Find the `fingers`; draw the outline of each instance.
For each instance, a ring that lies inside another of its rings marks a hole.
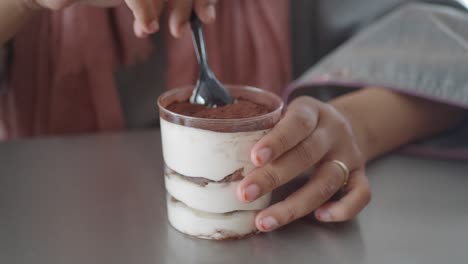
[[[262,166],[268,163],[268,162],[276,159],[289,150],[294,147],[306,138],[316,128],[318,121],[318,110],[314,105],[316,104],[314,99],[308,98],[294,100],[288,108],[284,116],[275,127],[252,148],[251,155],[252,162],[257,166]]]
[[[370,202],[371,198],[370,184],[363,170],[359,170],[352,174],[346,189],[348,190],[347,194],[338,201],[329,202],[323,205],[316,210],[315,213],[316,218],[320,221],[327,222],[338,222],[347,221],[353,219],[357,214],[363,210],[366,205]]]
[[[256,218],[256,225],[259,230],[264,232],[272,230],[289,223],[310,213],[330,199],[342,186],[343,182],[343,178],[342,171],[330,162],[328,162],[321,165],[318,169],[314,177],[309,180],[304,186],[283,201],[273,205],[259,213]]]
[[[159,18],[164,4],[164,0],[124,0],[128,6],[132,11],[135,18],[134,24],[134,28],[135,34],[139,37],[144,37],[150,34],[157,32],[160,28],[159,23]]]
[[[324,129],[318,129],[313,134],[294,148],[273,162],[265,166],[255,169],[240,182],[237,189],[237,193],[238,199],[244,202],[251,202],[260,197],[270,192],[276,188],[288,182],[303,172],[309,169],[316,163],[326,154],[330,144],[326,137]]]
[[[171,33],[174,37],[179,38],[184,34],[184,32],[188,30],[188,22],[190,18],[192,11],[193,4],[193,0],[171,0],[170,3],[171,7],[169,8],[171,9],[169,17],[169,28]]]
[[[215,20],[216,16],[216,11],[215,7],[217,2],[217,0],[195,0],[194,5],[195,10],[198,16],[202,22],[207,24],[211,23]]]
[[[216,17],[216,11],[215,7],[218,0],[171,0],[167,2],[170,4],[169,21],[169,28],[172,35],[178,38],[182,36],[187,29],[191,14],[194,8],[203,23],[210,23],[214,21]],[[132,11],[135,17],[134,28],[135,34],[140,37],[145,37],[150,34],[157,32],[160,28],[159,20],[166,0],[125,0],[126,3]]]

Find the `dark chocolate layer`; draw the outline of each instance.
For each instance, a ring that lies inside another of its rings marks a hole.
[[[179,203],[192,210],[196,210],[192,208],[188,206],[188,205],[181,201],[175,198],[171,195],[168,193],[169,198],[170,196],[170,202],[175,203]],[[232,211],[223,213],[215,213],[218,215],[222,215],[227,216],[232,215],[236,213],[242,212],[246,212],[242,210],[234,210],[236,211]]]
[[[182,175],[173,170],[166,166],[165,171],[166,177],[170,177],[174,175],[178,175],[177,176],[182,178],[187,181],[191,182],[198,185],[202,187],[204,187],[210,183],[226,183],[239,181],[243,179],[244,175],[242,174],[243,170],[243,168],[237,170],[231,174],[227,175],[226,177],[219,181],[215,181],[201,177],[190,177]]]

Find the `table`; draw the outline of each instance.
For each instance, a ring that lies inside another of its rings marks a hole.
[[[338,263],[380,263],[468,263],[468,163],[428,160],[399,156],[391,156],[371,164],[368,172],[374,192],[373,201],[355,221],[338,224],[321,224],[307,217],[276,232],[241,241],[214,242],[187,237],[172,229],[166,219],[159,131],[143,131],[130,133],[10,142],[0,145],[0,263],[43,264],[73,263],[120,264],[234,263],[313,263],[317,264]],[[275,193],[278,200],[301,182],[295,182]]]

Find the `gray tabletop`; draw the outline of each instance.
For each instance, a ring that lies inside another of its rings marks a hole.
[[[370,166],[369,173],[374,192],[373,202],[355,221],[339,224],[318,224],[310,216],[276,232],[241,241],[216,242],[194,239],[183,235],[169,227],[166,218],[159,132],[136,132],[134,133],[5,143],[0,145],[0,263],[48,264],[67,263],[133,264],[222,263],[313,263],[317,264],[334,263],[468,263],[468,163],[427,160],[398,156],[392,156],[376,162]],[[278,200],[301,182],[299,181],[275,193]]]

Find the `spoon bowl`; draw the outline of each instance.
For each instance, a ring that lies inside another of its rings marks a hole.
[[[208,63],[203,33],[202,24],[195,12],[191,16],[191,25],[193,40],[198,61],[200,68],[199,77],[190,99],[190,103],[204,105],[208,107],[218,107],[234,103],[234,100],[227,90],[216,77],[210,68]]]

